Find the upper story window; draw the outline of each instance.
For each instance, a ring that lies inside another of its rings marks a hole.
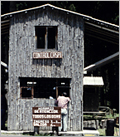
[[[53,27],[49,26],[45,27],[46,26],[36,26],[35,29],[36,37],[36,41],[37,49],[56,49],[57,47],[57,27],[55,26],[51,26]]]

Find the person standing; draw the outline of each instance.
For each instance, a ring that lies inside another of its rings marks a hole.
[[[61,127],[59,127],[59,131],[61,131],[62,128],[65,133],[67,130],[67,106],[69,101],[71,101],[69,97],[67,97],[67,93],[65,92],[63,92],[61,97],[60,95],[57,99],[58,107],[61,107]]]

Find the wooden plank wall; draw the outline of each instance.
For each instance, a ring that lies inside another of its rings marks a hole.
[[[36,105],[40,106],[49,105],[53,105],[53,101],[46,99],[20,99],[20,88],[19,77],[35,77],[42,78],[40,77],[59,78],[71,78],[70,86],[71,86],[70,92],[70,96],[72,101],[70,105],[69,113],[68,118],[68,130],[78,131],[82,130],[82,115],[83,81],[84,55],[84,24],[83,19],[79,16],[68,14],[65,12],[53,9],[47,7],[44,9],[33,10],[26,13],[17,14],[12,17],[10,23],[9,51],[9,82],[8,105],[8,130],[33,130],[31,115],[32,115],[32,108]],[[48,59],[32,60],[32,53],[35,52],[43,51],[45,50],[36,49],[35,34],[35,26],[58,26],[58,45],[57,50],[63,53],[63,59]]]

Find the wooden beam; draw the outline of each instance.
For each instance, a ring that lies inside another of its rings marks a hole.
[[[1,24],[11,21],[9,20],[3,20],[5,21],[1,21]]]
[[[107,38],[103,38],[99,36],[93,35],[92,33],[92,35],[87,33],[84,35],[87,35],[98,39],[112,43],[116,45],[119,45],[119,38],[117,43],[115,40],[114,42],[113,39],[109,40]]]
[[[4,31],[8,31],[9,33],[9,28],[4,29],[2,30],[1,28],[1,33],[6,32]]]
[[[115,33],[119,35],[119,31],[116,31],[102,26],[91,23],[87,21],[85,21],[85,24],[88,24],[95,27],[105,30],[109,31],[113,33]]]
[[[58,97],[58,87],[56,87],[56,100]]]
[[[111,37],[113,40],[113,38],[118,39],[119,39],[119,34],[118,34],[111,32],[103,30],[102,29],[93,27],[94,26],[85,25],[85,32],[90,33],[90,34],[93,33],[95,35],[96,32],[99,36],[100,35],[102,34],[103,38],[104,36]]]
[[[98,37],[94,35],[91,35],[87,33],[87,34],[84,35],[90,36],[95,38],[100,39],[104,41],[106,41],[112,43],[116,45],[119,45],[119,39],[118,42],[115,42],[111,40],[109,40],[105,38]]]
[[[116,53],[106,58],[99,61],[84,68],[84,71],[91,71],[97,68],[107,64],[119,58],[119,52]]]
[[[6,68],[8,68],[7,64],[1,61],[1,65],[5,67]]]
[[[2,35],[9,34],[9,32],[7,31],[2,33],[0,34]]]

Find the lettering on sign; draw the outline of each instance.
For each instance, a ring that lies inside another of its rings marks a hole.
[[[56,115],[46,114],[40,114],[42,115],[38,114],[36,115],[35,113],[33,116],[33,120],[34,118],[37,119],[50,119],[48,118],[53,119],[60,119],[61,117],[61,115],[60,114]]]
[[[33,107],[32,110],[33,126],[47,126],[56,127],[61,126],[61,108],[59,107]]]
[[[33,52],[33,59],[45,59],[58,58],[62,58],[62,53],[60,52]]]

